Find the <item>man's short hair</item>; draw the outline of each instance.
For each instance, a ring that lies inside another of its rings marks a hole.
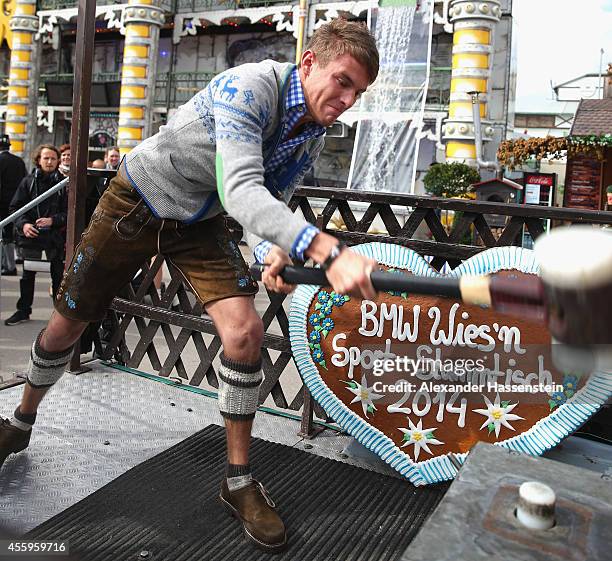
[[[41,155],[43,150],[46,149],[54,151],[57,155],[59,161],[60,156],[60,152],[58,148],[51,144],[40,144],[36,149],[32,158],[32,162],[37,166],[39,165]]]
[[[61,155],[62,154],[66,151],[70,151],[71,149],[70,144],[66,143],[67,144],[63,144],[59,147],[59,151]]]
[[[0,135],[0,148],[4,149],[8,149],[9,148],[11,144],[10,142],[10,138],[8,134],[4,134]]]
[[[314,53],[320,65],[324,67],[333,60],[345,54],[349,54],[366,68],[371,84],[376,79],[379,69],[379,55],[374,38],[368,29],[366,23],[337,18],[315,31],[306,48]]]

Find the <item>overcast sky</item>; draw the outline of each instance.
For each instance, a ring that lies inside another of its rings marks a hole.
[[[612,0],[514,0],[513,11],[517,28],[517,109],[525,110],[535,103],[539,104],[552,98],[550,81],[555,85],[586,73],[599,73],[600,49],[604,48],[603,67],[605,73],[608,62],[612,62]]]

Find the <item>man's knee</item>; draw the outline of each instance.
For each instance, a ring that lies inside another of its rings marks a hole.
[[[68,349],[78,340],[89,323],[66,318],[57,312],[54,312],[49,321],[46,328],[42,334],[40,342],[42,349],[49,352],[55,352],[64,351]]]
[[[260,317],[254,312],[245,317],[240,323],[238,327],[229,327],[223,328],[220,334],[223,342],[225,353],[230,356],[241,350],[253,356],[258,355],[260,349],[263,341],[264,331],[263,323]]]

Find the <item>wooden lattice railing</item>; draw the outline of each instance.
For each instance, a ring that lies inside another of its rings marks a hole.
[[[408,247],[423,255],[432,256],[431,265],[438,270],[446,263],[453,269],[462,261],[489,247],[512,245],[525,227],[534,239],[543,233],[543,219],[549,219],[555,223],[579,223],[612,226],[612,213],[450,199],[304,187],[298,190],[290,202],[291,210],[300,209],[306,219],[352,245],[374,241],[394,243]],[[218,383],[213,361],[221,349],[221,342],[210,319],[202,315],[202,307],[189,298],[180,273],[169,265],[171,280],[161,298],[152,281],[164,260],[158,256],[151,265],[143,265],[143,279],[137,291],[128,286],[124,296],[113,301],[111,315],[113,330],[110,342],[101,351],[105,358],[113,357],[129,367],[138,368],[146,356],[160,376],[172,376],[191,386],[199,386],[205,383],[217,389]],[[261,404],[271,395],[275,407],[296,412],[302,410],[303,432],[311,433],[312,403],[305,387],[289,402],[280,377],[289,369],[294,383],[299,383],[291,355],[288,318],[283,306],[286,296],[268,293],[269,302],[263,314],[265,333],[262,352],[264,379],[260,395]],[[180,356],[190,339],[194,345],[200,361],[191,373]],[[495,234],[487,222],[487,214],[506,217],[505,226]],[[126,342],[125,332],[133,322],[140,337],[132,350]],[[459,213],[449,233],[441,220],[441,210]],[[153,339],[161,329],[168,353],[163,362]],[[329,222],[337,212],[346,226],[346,231],[328,230]],[[383,222],[387,234],[368,233],[377,217]],[[431,234],[431,240],[413,238],[423,222]],[[479,240],[482,245],[458,243],[467,235]],[[274,318],[278,323],[282,335],[270,333]],[[403,224],[393,207],[405,209]],[[316,405],[315,413],[325,419],[324,412]],[[213,335],[212,340],[206,345],[203,334]],[[361,218],[356,217],[355,203],[359,203]],[[170,326],[181,328],[178,335],[174,335]],[[270,351],[279,353],[274,361]],[[242,234],[236,224],[236,237]],[[147,295],[151,304],[142,302]],[[178,311],[173,302],[179,301]]]

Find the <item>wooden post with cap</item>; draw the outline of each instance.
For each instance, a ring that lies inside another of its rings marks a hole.
[[[95,29],[95,16],[96,0],[78,0],[75,72],[71,135],[71,162],[69,176],[66,254],[66,266],[70,265],[71,260],[85,225],[85,201],[87,190],[87,172],[89,137],[89,120]],[[76,341],[74,351],[68,370],[73,373],[80,373],[90,369],[82,369],[80,362],[80,341]]]

